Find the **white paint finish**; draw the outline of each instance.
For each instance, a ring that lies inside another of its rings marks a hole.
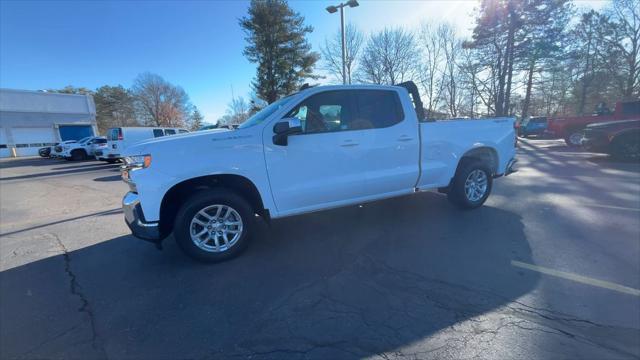
[[[105,139],[105,137],[99,137],[94,136],[89,138],[84,141],[80,142],[76,142],[63,145],[63,150],[60,155],[61,156],[66,158],[70,158],[72,156],[72,152],[75,150],[81,149],[90,157],[94,156],[94,151],[99,148],[102,149],[106,149],[108,145],[107,143],[99,144],[103,146],[100,147],[94,142],[98,139]]]
[[[424,189],[447,186],[454,175],[459,160],[466,152],[479,147],[488,147],[497,151],[498,157],[498,173],[503,174],[509,160],[515,157],[515,134],[513,130],[513,118],[497,118],[495,119],[473,120],[449,120],[424,123],[420,124],[422,139],[422,172],[418,187]]]
[[[130,172],[130,176],[137,186],[146,221],[158,221],[162,199],[172,187],[186,180],[209,175],[227,174],[243,176],[251,181],[258,190],[265,207],[274,218],[375,200],[410,193],[416,184],[422,189],[446,185],[455,171],[458,161],[463,154],[475,147],[486,146],[495,149],[499,158],[498,173],[504,172],[507,162],[515,156],[513,119],[446,121],[419,125],[407,91],[400,87],[354,85],[318,87],[307,89],[292,96],[289,101],[258,125],[233,131],[205,131],[182,135],[152,139],[128,147],[122,152],[122,156],[151,154],[152,162],[149,168]],[[289,146],[273,145],[273,126],[303,99],[323,91],[359,89],[395,91],[399,94],[406,117],[403,122],[387,128],[289,136]],[[358,146],[339,146],[349,141],[357,142]],[[408,137],[409,141],[398,141],[402,137]]]
[[[43,127],[41,128],[30,128],[27,127],[23,128],[12,128],[10,129],[14,145],[25,144],[31,144],[54,143],[55,139],[54,129],[52,127],[48,128]],[[44,146],[40,146],[30,147],[16,147],[17,156],[34,156],[38,155],[38,149]]]
[[[173,136],[187,130],[179,128],[153,127],[119,127],[117,128],[109,128],[105,134],[109,144],[107,145],[108,151],[104,151],[105,155],[110,153],[117,154],[122,154],[123,151],[132,145],[146,141],[155,139],[154,130],[160,131],[164,134],[168,129],[176,133],[174,135],[162,135],[159,137],[169,136]],[[122,138],[123,139],[119,139],[118,134],[119,130]]]

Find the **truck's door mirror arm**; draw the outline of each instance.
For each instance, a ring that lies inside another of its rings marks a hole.
[[[302,128],[300,120],[296,118],[285,118],[278,122],[274,125],[273,130],[275,134],[273,137],[273,142],[275,145],[286,146],[288,145],[288,136],[301,133],[302,132]]]

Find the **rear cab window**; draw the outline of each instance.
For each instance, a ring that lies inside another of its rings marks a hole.
[[[161,129],[153,129],[153,133],[154,137],[160,137],[164,136],[164,131]]]
[[[167,135],[172,135],[176,134],[176,130],[174,129],[166,129],[164,131],[166,136]]]

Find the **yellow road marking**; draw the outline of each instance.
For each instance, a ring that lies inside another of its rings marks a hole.
[[[610,282],[596,279],[571,273],[525,263],[518,261],[512,260],[511,263],[512,266],[518,267],[557,277],[593,286],[607,289],[619,292],[636,296],[640,296],[640,290]]]

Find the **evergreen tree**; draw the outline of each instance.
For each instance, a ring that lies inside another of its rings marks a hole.
[[[204,118],[197,108],[194,105],[194,109],[190,117],[189,127],[190,131],[196,131],[202,127]]]
[[[285,0],[251,0],[248,16],[241,18],[239,22],[245,32],[247,44],[243,53],[251,62],[258,64],[256,75],[252,85],[255,91],[261,99],[271,103],[281,97],[297,90],[305,78],[318,78],[312,75],[313,67],[320,56],[316,53],[311,51],[311,46],[306,39],[306,34],[313,31],[312,27],[304,25],[304,17],[292,10]]]
[[[127,126],[138,125],[135,114],[134,99],[132,92],[120,85],[116,86],[110,86],[106,85],[97,89],[93,95],[96,108],[96,120],[100,133],[104,133],[107,128],[118,126]]]

